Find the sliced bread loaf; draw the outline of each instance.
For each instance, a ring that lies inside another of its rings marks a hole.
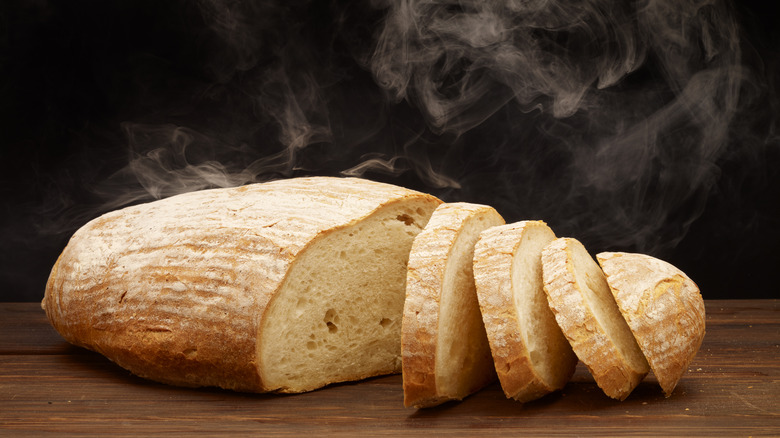
[[[702,297],[696,284],[680,270],[668,263],[648,255],[627,253],[604,252],[596,256],[606,276],[606,280],[619,307],[666,396],[670,396],[703,341],[705,330],[705,310]]]
[[[550,392],[563,388],[574,372],[577,358],[556,322],[547,300],[543,287],[541,256],[542,249],[556,238],[552,230],[542,221],[524,221],[491,228],[483,231],[475,248],[474,261],[474,274],[481,311],[499,380],[507,397],[523,402],[536,399]]]
[[[42,304],[53,326],[67,341],[97,351],[139,376],[170,384],[189,386],[213,386],[242,391],[304,392],[332,383],[400,371],[400,338],[408,255],[413,241],[441,201],[429,195],[386,184],[357,179],[313,177],[189,193],[109,213],[94,220],[76,232],[52,269]]]
[[[452,203],[439,206],[422,232],[415,238],[409,257],[406,300],[404,308],[402,346],[404,402],[405,406],[424,407],[434,406],[449,400],[460,400],[495,380],[496,376],[476,294],[472,266],[474,247],[480,232],[487,228],[505,223],[502,218],[492,207],[463,203]]]
[[[580,242],[571,238],[559,238],[550,243],[542,252],[544,287],[551,308],[559,325],[579,359],[588,367],[596,382],[608,396],[620,400],[625,399],[649,371],[649,366],[614,299],[601,269]]]

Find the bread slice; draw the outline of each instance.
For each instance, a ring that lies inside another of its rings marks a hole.
[[[482,232],[475,248],[474,261],[474,274],[480,307],[499,380],[506,396],[522,402],[527,402],[564,387],[574,372],[578,360],[556,322],[543,289],[541,250],[557,237],[543,221],[523,221],[491,228]]]
[[[587,366],[599,387],[610,397],[623,401],[649,371],[649,366],[620,311],[607,285],[604,273],[580,242],[571,238],[559,238],[550,243],[542,252],[544,287],[550,305],[558,323],[579,359]]]
[[[487,228],[503,224],[505,220],[490,206],[462,203],[449,203],[438,207],[425,228],[415,239],[410,253],[407,277],[407,289],[403,320],[402,348],[404,404],[420,408],[434,406],[449,400],[460,400],[495,380],[496,376],[476,294],[472,266],[474,247],[480,232]]]
[[[648,255],[628,253],[604,252],[596,256],[606,276],[607,282],[616,301],[661,387],[667,397],[671,395],[678,382],[699,349],[705,334],[705,310],[703,300],[697,285],[679,269],[668,263]]]
[[[408,255],[412,242],[441,201],[429,195],[386,184],[357,179],[313,177],[189,193],[109,213],[92,221],[76,232],[52,269],[42,304],[53,326],[69,342],[97,351],[139,376],[170,384],[188,386],[213,386],[248,392],[298,392],[312,390],[333,383],[400,371],[400,338]]]

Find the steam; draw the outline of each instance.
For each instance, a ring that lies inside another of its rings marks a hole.
[[[536,177],[518,179],[547,194],[546,205],[506,205],[510,216],[554,218],[560,228],[603,247],[629,247],[650,252],[674,247],[701,213],[719,174],[718,162],[732,139],[732,122],[746,100],[739,97],[750,77],[742,66],[740,33],[733,12],[724,1],[644,1],[630,2],[608,1],[562,2],[536,1],[417,1],[387,2],[387,17],[370,64],[377,81],[395,102],[409,101],[419,108],[434,131],[460,136],[483,127],[490,118],[511,116],[507,123],[516,129],[537,131],[536,141],[559,159],[566,172],[557,172],[555,166],[535,169]]]
[[[242,156],[242,151],[189,128],[166,124],[148,125],[126,122],[122,126],[128,140],[130,157],[129,164],[98,187],[108,199],[115,191],[121,194],[109,201],[106,207],[112,209],[150,198],[159,199],[190,191],[216,187],[230,187],[242,185],[254,181],[256,177],[253,168],[259,166],[261,162],[256,162],[238,172],[229,170],[233,161],[229,159],[230,155]],[[268,156],[261,164],[270,169],[283,167],[278,156]],[[134,189],[133,180],[139,185]],[[115,190],[124,186],[124,190]]]
[[[624,2],[557,2],[539,1],[519,2],[403,1],[390,7],[385,27],[379,38],[372,64],[378,83],[389,90],[394,98],[414,100],[424,111],[430,123],[438,130],[462,133],[477,126],[513,99],[528,111],[539,109],[550,112],[556,117],[569,117],[577,112],[591,87],[607,88],[641,65],[645,55],[645,48],[638,35],[635,15]]]
[[[127,121],[121,125],[128,148],[128,165],[91,189],[99,197],[107,199],[100,210],[109,210],[130,204],[206,188],[226,187],[314,173],[333,173],[345,176],[386,175],[393,179],[410,172],[430,187],[459,188],[458,182],[436,170],[423,145],[425,127],[405,127],[404,137],[388,140],[384,102],[380,91],[352,90],[350,66],[343,66],[343,54],[330,47],[332,43],[322,36],[352,39],[355,35],[340,34],[338,21],[349,17],[336,17],[336,22],[324,24],[309,11],[310,4],[287,6],[273,2],[251,2],[216,0],[201,0],[197,5],[209,33],[205,45],[204,71],[213,80],[194,93],[186,109],[176,111],[195,115],[177,118],[184,123]],[[348,102],[349,94],[359,94],[360,102]],[[359,47],[354,50],[361,53],[372,48]],[[371,44],[370,33],[366,33],[366,41]]]
[[[780,186],[780,56],[774,24],[763,3],[720,0],[561,0],[348,0],[344,1],[198,0],[194,2],[76,2],[65,7],[56,2],[33,2],[10,10],[3,54],[9,67],[0,73],[6,113],[3,155],[7,178],[1,239],[7,244],[0,274],[13,301],[38,299],[55,259],[77,227],[107,211],[184,192],[310,175],[353,176],[388,182],[431,193],[444,200],[491,204],[509,221],[543,219],[561,236],[578,237],[591,251],[622,250],[643,252],[676,262],[696,279],[710,298],[732,298],[732,290],[771,291],[766,275],[777,263],[778,230],[777,193]]]
[[[417,175],[427,187],[434,189],[450,188],[461,189],[460,183],[454,179],[441,174],[434,169],[424,145],[424,140],[419,136],[412,136],[403,146],[401,155],[396,155],[389,159],[382,158],[381,154],[367,154],[362,157],[363,161],[358,165],[340,172],[342,176],[357,177],[362,177],[367,173],[378,173],[391,176],[396,178],[411,170],[415,170]]]
[[[182,105],[188,110],[123,124],[129,164],[92,189],[105,200],[102,210],[205,188],[228,187],[301,175],[320,174],[365,177],[393,182],[428,191],[447,199],[493,204],[509,221],[532,218],[546,219],[561,233],[577,236],[597,248],[627,248],[650,252],[673,248],[703,211],[720,174],[720,162],[743,131],[735,132],[736,121],[753,102],[755,74],[743,64],[741,33],[729,4],[718,0],[676,1],[668,0],[556,2],[548,1],[394,1],[335,5],[215,0],[202,0],[197,4],[207,31],[202,43],[204,83]]]
[[[236,186],[278,178],[295,176],[297,171],[306,170],[306,163],[299,156],[309,145],[333,142],[327,104],[322,92],[333,78],[326,67],[316,65],[314,48],[300,32],[308,24],[299,20],[301,11],[273,2],[241,2],[218,0],[202,0],[197,3],[206,29],[201,43],[203,73],[209,80],[194,90],[189,101],[177,102],[181,107],[170,112],[169,120],[157,116],[148,121],[129,121],[122,123],[128,152],[128,165],[91,189],[94,193],[107,200],[100,209],[109,210],[130,204],[208,188]]]

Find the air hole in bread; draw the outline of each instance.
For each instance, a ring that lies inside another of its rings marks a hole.
[[[328,333],[336,333],[338,330],[338,326],[335,324],[339,322],[339,317],[335,310],[331,308],[327,310],[323,319],[328,329]]]
[[[398,220],[402,222],[406,225],[408,226],[414,224],[414,219],[410,216],[407,214],[402,214],[397,216],[396,215],[396,220]]]
[[[327,322],[328,321],[338,321],[338,316],[335,310],[331,308],[326,311],[325,315],[323,320]]]
[[[386,327],[390,325],[392,322],[392,320],[388,318],[382,318],[379,323],[382,327]]]

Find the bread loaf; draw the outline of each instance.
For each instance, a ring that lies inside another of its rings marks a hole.
[[[551,308],[559,325],[579,359],[587,366],[599,387],[610,397],[620,400],[625,399],[649,371],[649,366],[626,322],[619,310],[601,269],[580,242],[571,238],[559,238],[550,243],[542,252],[544,287]]]
[[[646,358],[659,384],[667,397],[671,395],[678,382],[701,345],[705,332],[705,310],[702,297],[696,284],[681,271],[669,263],[644,254],[605,252],[596,256],[606,276],[607,282],[620,310]]]
[[[556,322],[543,288],[541,250],[555,238],[555,233],[542,221],[523,221],[491,228],[482,232],[475,248],[474,261],[474,274],[480,307],[499,380],[506,396],[522,402],[534,400],[550,392],[563,388],[574,372],[577,358]]]
[[[476,294],[472,268],[474,247],[480,232],[487,228],[503,224],[503,219],[492,207],[463,203],[452,203],[439,206],[422,232],[415,239],[409,256],[406,302],[404,307],[402,345],[404,404],[420,408],[434,406],[449,400],[460,400],[495,380],[495,372]]]
[[[53,326],[67,341],[98,352],[137,375],[160,382],[186,386],[215,386],[234,390],[296,392],[312,390],[328,384],[400,371],[401,326],[408,255],[413,239],[419,233],[440,201],[432,196],[390,185],[355,179],[313,177],[189,193],[112,212],[95,219],[76,232],[52,269],[42,304]]]

